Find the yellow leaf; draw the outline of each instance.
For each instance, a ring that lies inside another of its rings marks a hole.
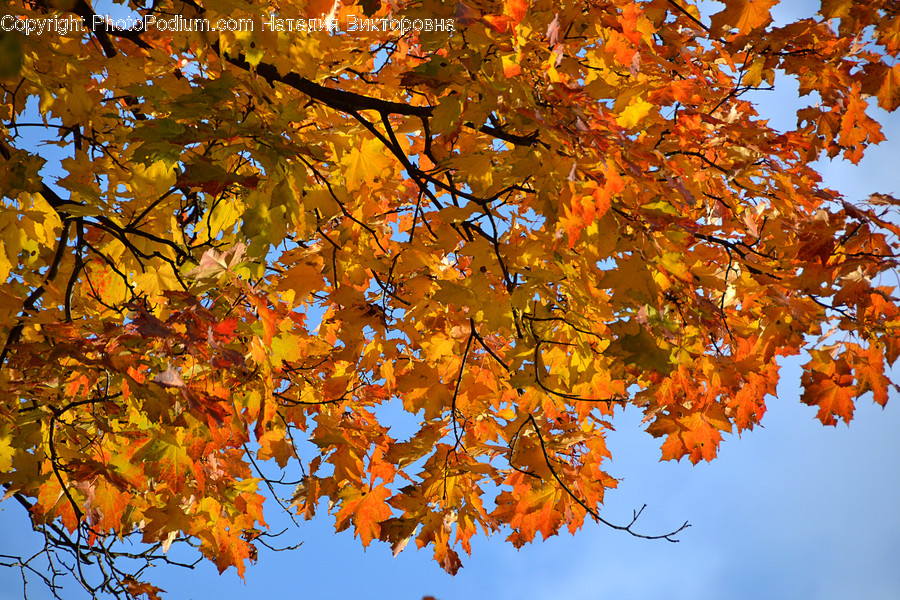
[[[216,239],[219,234],[224,231],[230,231],[243,213],[243,204],[238,198],[223,198],[221,201],[211,204],[207,212],[204,216],[201,222],[209,225],[206,227],[201,227],[200,231],[207,235],[209,240]]]
[[[432,114],[431,126],[433,131],[438,132],[446,132],[456,125],[462,113],[462,105],[455,94],[450,94],[441,99]]]
[[[386,176],[393,163],[392,159],[380,141],[376,139],[364,139],[357,148],[353,148],[341,158],[340,162],[348,190],[354,191],[360,188],[364,183],[373,182],[377,179]]]
[[[90,274],[89,277],[92,291],[96,292],[98,299],[108,306],[115,306],[125,301],[127,293],[126,283],[121,276],[112,269],[108,264],[97,261],[91,264],[88,270]]]
[[[179,282],[170,264],[163,262],[158,269],[152,269],[135,277],[135,283],[138,290],[154,295],[160,295],[166,291],[178,289],[181,287]]]
[[[455,156],[445,163],[453,168],[464,170],[468,173],[472,181],[476,181],[482,184],[486,188],[491,185],[495,168],[492,162],[490,154],[480,152],[476,152],[471,154]]]
[[[164,161],[160,160],[146,166],[138,162],[133,162],[130,166],[132,173],[132,177],[130,185],[134,190],[143,193],[149,193],[156,201],[156,197],[165,192],[173,185],[175,184],[177,175],[174,166],[169,165]]]
[[[0,280],[5,282],[17,262],[18,256],[21,249],[21,243],[18,219],[14,211],[10,210],[0,211]]]
[[[11,445],[12,441],[12,436],[6,433],[0,435],[0,472],[9,472],[12,468],[12,460],[15,450]]]
[[[617,118],[618,125],[629,129],[639,124],[649,113],[654,104],[641,99],[635,99],[630,103],[626,109],[621,112]]]
[[[14,267],[12,262],[9,259],[7,255],[8,251],[7,244],[0,242],[0,282],[6,282]]]

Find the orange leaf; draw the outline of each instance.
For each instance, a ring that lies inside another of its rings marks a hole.
[[[825,425],[835,426],[837,422],[836,417],[842,418],[847,424],[852,419],[854,408],[855,387],[853,385],[853,378],[848,365],[845,361],[841,360],[823,367],[824,371],[806,371],[801,378],[801,383],[804,389],[800,400],[806,404],[819,407],[817,418]],[[804,368],[816,367],[821,359],[814,358],[812,362]]]
[[[877,95],[880,107],[887,111],[893,111],[900,107],[900,64],[895,64],[886,70],[877,91]]]
[[[872,343],[866,350],[861,350],[851,355],[851,363],[857,383],[857,396],[869,391],[874,393],[874,401],[884,407],[888,400],[888,388],[889,380],[884,374],[884,354],[877,344]]]
[[[392,494],[385,486],[379,485],[367,492],[361,492],[353,488],[349,489],[341,504],[341,508],[336,517],[336,526],[339,532],[346,528],[350,521],[354,524],[355,530],[363,545],[367,546],[373,539],[377,539],[380,534],[380,523],[390,517],[392,513],[391,508],[384,502]]]
[[[770,10],[780,0],[729,0],[726,4],[726,9],[711,16],[711,29],[721,32],[736,28],[740,34],[745,35],[771,21]]]
[[[516,61],[514,55],[504,55],[501,60],[503,66],[504,76],[507,78],[511,78],[520,75],[522,71],[520,65]]]
[[[687,418],[678,420],[685,428],[681,434],[685,448],[690,454],[689,458],[694,465],[702,459],[708,462],[715,458],[718,446],[722,438],[719,430],[708,422],[701,413],[693,413]]]

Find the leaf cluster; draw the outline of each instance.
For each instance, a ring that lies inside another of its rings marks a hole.
[[[330,2],[162,1],[126,6],[139,16],[250,20],[253,30],[121,29],[112,25],[59,35],[3,35],[14,59],[1,64],[0,191],[0,482],[47,538],[46,557],[68,553],[47,584],[68,564],[90,594],[158,597],[142,573],[176,542],[193,545],[220,568],[243,570],[267,538],[261,490],[291,515],[311,518],[327,504],[339,530],[352,528],[361,541],[429,547],[442,568],[455,574],[474,534],[503,531],[515,546],[596,520],[641,537],[673,539],[677,532],[649,534],[601,515],[604,494],[618,483],[606,471],[605,435],[624,406],[637,406],[666,459],[712,460],[724,435],[758,425],[779,380],[778,357],[804,353],[803,397],[825,425],[851,419],[855,400],[869,393],[883,406],[893,385],[884,371],[900,357],[900,309],[888,275],[897,275],[899,200],[886,194],[852,202],[823,187],[810,162],[825,154],[859,162],[867,145],[884,140],[870,98],[887,112],[898,109],[900,20],[894,0],[824,2],[817,13],[785,25],[772,24],[773,0],[735,0],[709,18],[687,0]],[[771,87],[781,70],[820,102],[800,111],[793,131],[777,132],[758,116],[747,93]],[[270,18],[317,19],[327,13],[342,23],[370,19],[455,20],[455,27],[297,33],[266,28]],[[31,19],[95,16],[89,2],[12,1],[10,11]],[[416,424],[401,435],[391,421],[400,409]],[[119,550],[129,540],[140,541],[141,554]],[[140,569],[122,568],[122,559],[143,561]],[[28,573],[30,561],[9,561]]]

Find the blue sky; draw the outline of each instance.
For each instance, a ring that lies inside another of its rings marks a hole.
[[[220,577],[212,564],[202,563],[195,571],[163,569],[153,573],[154,582],[170,592],[167,597],[228,600],[246,597],[416,599],[430,594],[440,600],[565,598],[574,600],[791,598],[825,600],[855,597],[873,600],[900,598],[900,521],[896,500],[900,495],[900,397],[893,391],[886,409],[873,405],[869,396],[858,403],[856,417],[849,427],[824,428],[815,419],[815,409],[800,404],[797,365],[786,363],[777,399],[770,399],[764,426],[739,438],[729,435],[712,464],[659,463],[659,443],[641,430],[639,410],[633,409],[617,418],[609,442],[614,458],[607,471],[622,479],[619,490],[608,493],[604,516],[615,522],[628,522],[632,510],[648,504],[638,529],[652,534],[673,529],[686,520],[692,524],[676,544],[636,539],[593,523],[574,536],[566,534],[516,550],[499,536],[477,539],[458,576],[450,578],[430,557],[430,552],[409,547],[394,559],[388,546],[376,542],[365,551],[349,532],[333,534],[333,518],[325,514],[286,533],[285,543],[304,542],[300,548],[288,553],[260,552],[260,563],[248,569],[245,584],[231,570]],[[849,201],[862,200],[874,191],[900,194],[897,158],[900,154],[900,116],[880,114],[888,142],[871,149],[859,167],[838,161],[820,163],[827,185],[842,192]],[[25,514],[16,503],[0,503],[0,553],[11,553],[40,542],[25,525]],[[780,93],[758,94],[760,113],[780,129],[794,125],[789,81],[779,81]],[[0,600],[21,598],[20,575],[11,569],[0,569]],[[35,584],[28,597],[39,600],[51,597]],[[271,510],[273,529],[280,529],[281,519]],[[792,3],[782,14],[799,10],[801,3]],[[68,597],[79,598],[73,586]]]

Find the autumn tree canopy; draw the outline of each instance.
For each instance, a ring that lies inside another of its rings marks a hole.
[[[900,105],[900,7],[895,0],[823,0],[816,13],[780,26],[769,15],[777,0],[732,0],[702,15],[692,0],[499,1],[377,0],[259,0],[126,2],[132,17],[108,20],[101,5],[84,1],[13,0],[2,17],[0,168],[0,477],[6,501],[26,506],[35,527],[93,593],[123,597],[158,594],[138,565],[166,561],[172,543],[191,543],[218,566],[242,572],[268,538],[263,507],[308,518],[326,510],[362,541],[429,547],[442,567],[454,574],[475,533],[500,533],[516,546],[597,520],[638,535],[670,537],[604,518],[601,502],[617,481],[605,473],[605,435],[625,405],[638,406],[665,459],[712,460],[724,433],[749,430],[762,419],[779,377],[779,357],[801,355],[803,400],[826,426],[852,419],[855,401],[868,395],[884,405],[892,383],[884,372],[900,355],[900,317],[896,288],[900,201],[886,194],[850,199],[822,186],[811,162],[824,155],[856,161],[883,136],[873,113]],[[809,101],[790,131],[777,131],[756,113],[750,92],[771,88],[778,72],[794,78]],[[403,410],[415,424],[410,435],[392,433],[390,415]]]

